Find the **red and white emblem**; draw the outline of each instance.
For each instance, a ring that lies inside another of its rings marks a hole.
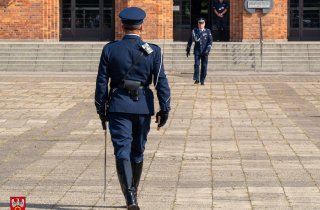
[[[26,198],[24,197],[10,197],[10,204],[11,210],[25,210],[26,200]]]

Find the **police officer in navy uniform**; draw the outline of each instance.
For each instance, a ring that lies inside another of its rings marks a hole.
[[[139,209],[137,201],[137,192],[143,165],[143,155],[148,134],[150,130],[151,116],[154,115],[154,99],[153,92],[149,87],[153,80],[161,110],[156,114],[156,118],[160,117],[160,122],[159,127],[164,126],[169,116],[170,106],[170,90],[164,69],[162,52],[160,47],[146,43],[139,37],[142,30],[142,24],[146,14],[142,9],[135,7],[131,7],[120,12],[119,16],[122,21],[122,29],[126,34],[121,41],[112,42],[104,46],[101,57],[99,67],[96,83],[95,104],[102,123],[109,121],[109,128],[114,148],[114,153],[116,160],[116,167],[121,188],[126,200],[127,209],[134,210]],[[108,88],[110,78],[110,91],[108,94]],[[107,102],[107,113],[105,106]]]
[[[216,24],[218,29],[218,39],[217,41],[223,40],[226,41],[228,40],[227,29],[227,19],[225,13],[227,12],[228,8],[228,4],[222,0],[218,0],[220,1],[216,3],[214,7],[214,11],[217,16],[216,20]],[[222,38],[222,33],[221,29],[223,29],[223,36]]]
[[[208,56],[212,46],[212,35],[210,30],[205,28],[205,19],[203,18],[199,18],[198,21],[198,28],[193,29],[190,37],[189,38],[187,49],[186,48],[187,54],[187,58],[190,54],[190,52],[193,41],[195,42],[194,53],[195,59],[194,72],[194,76],[195,84],[199,84],[199,71],[200,59],[201,61],[201,75],[200,79],[201,85],[204,85],[205,77],[206,79],[207,70]]]

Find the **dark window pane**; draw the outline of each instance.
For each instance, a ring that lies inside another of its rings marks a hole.
[[[182,16],[182,20],[189,21],[190,21],[190,16]]]
[[[111,28],[112,26],[112,8],[108,9],[105,8],[104,11],[104,28]]]
[[[181,8],[182,14],[183,15],[190,15],[191,14],[190,11],[191,8],[189,0],[188,2],[184,1],[183,0]]]
[[[299,9],[299,0],[290,0],[290,8],[293,9]]]
[[[62,27],[65,28],[71,28],[71,10],[63,10],[62,13]]]
[[[180,5],[180,1],[174,0],[173,5]]]
[[[293,28],[299,28],[299,10],[292,10],[291,8],[290,13],[290,27]]]
[[[318,28],[320,27],[319,22],[320,24],[320,4],[319,0],[304,0],[303,3],[303,27],[306,28]]]
[[[319,8],[315,8],[309,7],[309,8],[313,10],[307,10],[307,8],[304,8],[303,13],[303,27],[306,28],[318,28],[320,27],[319,24],[320,21],[319,20],[320,16],[319,15],[320,6]],[[315,9],[317,10],[314,10]]]
[[[63,6],[63,9],[70,8],[71,8],[71,0],[63,0],[63,4],[62,2]]]
[[[299,28],[299,0],[290,0],[290,27],[293,28]]]
[[[175,25],[174,28],[174,30],[180,30],[181,28],[180,23],[179,25]]]
[[[173,14],[175,16],[179,16],[180,15],[180,11],[174,11]]]
[[[110,8],[114,7],[113,6],[113,1],[111,0],[104,0],[104,7],[107,8],[109,7]]]
[[[89,8],[98,7],[99,9],[99,0],[76,0],[76,7],[91,7]]]
[[[100,21],[99,10],[81,9],[77,9],[76,12],[76,28],[99,28],[100,24]]]
[[[190,29],[192,27],[189,25],[181,25],[181,28],[184,29]]]

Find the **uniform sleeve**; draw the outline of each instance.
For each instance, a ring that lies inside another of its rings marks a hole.
[[[154,76],[154,84],[155,88],[157,91],[157,95],[159,102],[160,107],[162,111],[169,111],[171,110],[170,105],[171,97],[170,90],[166,76],[163,63],[163,59],[161,51],[161,47],[156,50],[156,60],[155,67],[153,72]]]
[[[228,3],[224,3],[226,4],[226,8],[224,9],[229,9]]]
[[[97,78],[96,81],[95,100],[95,104],[98,115],[101,110],[104,110],[105,104],[107,102],[108,96],[108,91],[109,73],[108,64],[107,60],[106,47],[105,47],[102,52],[101,56],[100,61]]]
[[[193,40],[193,29],[189,38],[187,47],[186,51],[189,52],[190,52]]]
[[[206,30],[208,30],[207,34],[208,32],[208,36],[207,49],[206,49],[209,53],[211,50],[213,39],[211,31],[208,29]]]
[[[218,11],[218,7],[217,3],[215,3],[213,9],[217,11]]]

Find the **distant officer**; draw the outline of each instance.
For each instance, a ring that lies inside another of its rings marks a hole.
[[[122,29],[126,34],[121,41],[113,42],[106,45],[103,49],[100,61],[96,83],[95,102],[96,108],[102,122],[109,121],[109,128],[114,148],[114,154],[116,158],[116,164],[118,176],[121,188],[126,200],[127,209],[134,210],[139,209],[137,201],[137,192],[143,166],[143,155],[148,134],[150,130],[151,116],[154,115],[154,100],[153,91],[148,87],[152,82],[152,77],[161,109],[155,117],[161,117],[159,128],[166,124],[170,109],[170,91],[163,64],[163,59],[161,48],[155,45],[145,43],[140,37],[143,20],[147,15],[142,9],[135,7],[131,7],[120,12],[119,16],[122,20]],[[108,103],[107,114],[105,112],[105,103]],[[110,77],[110,91],[108,94],[108,87]]]
[[[187,49],[186,48],[187,54],[187,58],[190,54],[190,51],[193,41],[195,42],[194,53],[195,58],[194,73],[194,77],[195,83],[193,84],[199,84],[199,71],[200,59],[201,61],[201,78],[200,76],[201,85],[204,85],[205,77],[206,79],[207,70],[208,56],[212,46],[212,38],[211,31],[208,29],[204,28],[205,26],[205,19],[203,18],[199,18],[198,21],[198,28],[193,29],[190,37],[189,38]]]
[[[226,41],[228,40],[227,29],[227,18],[225,14],[227,12],[228,8],[228,4],[222,0],[218,0],[220,1],[216,3],[214,7],[214,11],[217,16],[216,23],[218,30],[218,40],[216,41],[222,41],[222,40]],[[223,36],[222,38],[222,34],[221,27],[223,30]]]

